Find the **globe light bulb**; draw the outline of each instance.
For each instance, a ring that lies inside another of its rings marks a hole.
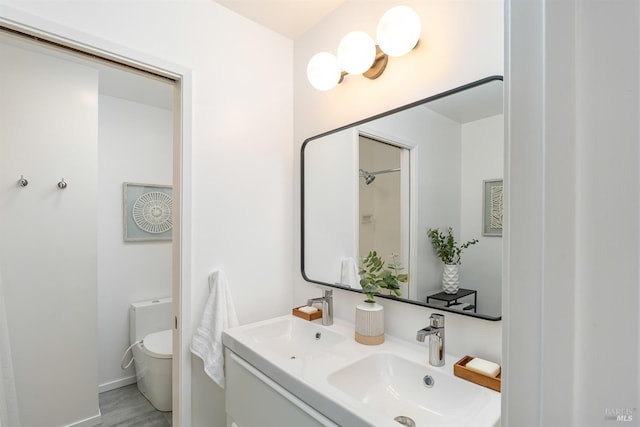
[[[341,76],[341,70],[337,59],[333,54],[326,52],[320,52],[312,57],[309,62],[307,68],[307,77],[312,86],[318,90],[325,91],[332,89],[339,83]]]
[[[417,44],[420,37],[421,27],[420,19],[415,11],[409,7],[405,6],[397,6],[390,9],[383,15],[378,24],[376,37],[381,50],[389,56],[396,57],[404,55],[410,52]]]
[[[353,31],[344,36],[339,45],[337,53],[338,62],[343,70],[350,74],[361,74],[368,70],[374,64],[376,53],[375,41],[367,34],[360,31]]]

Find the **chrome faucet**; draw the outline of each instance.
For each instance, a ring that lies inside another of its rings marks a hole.
[[[444,315],[438,314],[432,314],[430,317],[430,325],[418,331],[416,338],[418,342],[424,342],[426,337],[429,336],[429,364],[436,366],[444,366],[445,362],[445,340]]]
[[[322,305],[322,325],[328,326],[333,324],[333,303],[332,290],[323,290],[323,297],[308,299],[307,304],[309,306],[313,305],[312,304],[320,302]]]

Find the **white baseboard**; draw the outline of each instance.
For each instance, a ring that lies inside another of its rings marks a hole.
[[[91,427],[99,425],[101,422],[101,414],[100,410],[98,410],[98,414],[94,416],[85,419],[63,427]]]
[[[98,389],[99,393],[105,392],[129,385],[137,382],[136,375],[132,376],[113,381],[102,384],[100,384]]]

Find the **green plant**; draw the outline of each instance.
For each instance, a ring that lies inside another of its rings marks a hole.
[[[367,297],[366,302],[375,302],[374,295],[382,289],[388,289],[397,296],[401,295],[399,283],[408,281],[408,274],[399,273],[404,269],[398,259],[398,254],[392,254],[393,261],[387,264],[386,269],[384,261],[378,256],[377,251],[370,251],[368,255],[362,261],[359,273],[361,277],[360,284],[364,293]]]
[[[446,264],[461,264],[461,255],[462,251],[472,245],[478,243],[478,239],[473,239],[461,245],[456,242],[452,234],[453,230],[451,226],[447,230],[447,234],[436,229],[429,229],[427,232],[427,236],[431,239],[432,245],[438,257]]]

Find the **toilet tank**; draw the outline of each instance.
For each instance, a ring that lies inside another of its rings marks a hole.
[[[130,342],[132,343],[143,338],[150,333],[157,332],[173,328],[172,313],[172,297],[151,300],[132,303],[129,310],[130,332]]]

